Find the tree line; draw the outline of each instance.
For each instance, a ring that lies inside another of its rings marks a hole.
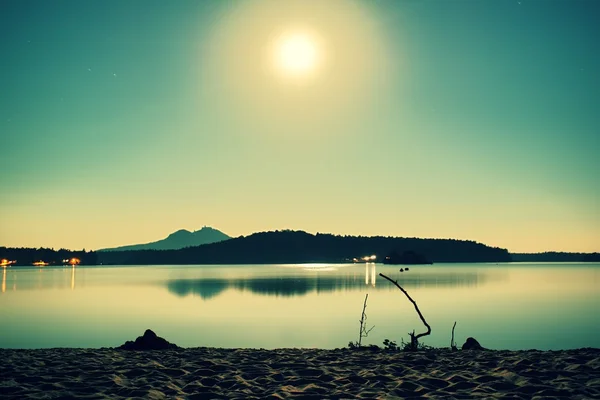
[[[17,261],[12,265],[22,266],[31,265],[35,262],[42,261],[46,262],[50,265],[63,265],[65,260],[75,258],[79,259],[81,265],[95,265],[98,263],[97,258],[97,253],[93,251],[87,251],[84,249],[77,251],[62,249],[56,250],[52,248],[16,248],[0,247],[0,259],[5,259],[9,261]]]

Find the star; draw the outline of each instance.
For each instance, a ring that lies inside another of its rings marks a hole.
[[[116,77],[118,75],[115,73],[113,73],[113,76]]]

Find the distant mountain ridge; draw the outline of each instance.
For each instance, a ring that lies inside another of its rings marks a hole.
[[[139,250],[177,250],[182,248],[214,243],[230,239],[231,237],[220,231],[211,227],[204,226],[202,229],[192,232],[182,229],[172,233],[164,239],[153,242],[142,244],[127,245],[113,248],[99,249],[98,252],[124,251]]]
[[[173,233],[162,241],[140,245],[124,246],[112,251],[108,248],[101,251],[74,251],[63,249],[56,250],[48,248],[11,248],[0,246],[0,260],[16,262],[10,266],[31,266],[33,262],[41,260],[57,266],[64,265],[64,260],[74,257],[81,259],[81,265],[138,265],[215,264],[264,264],[320,262],[343,263],[351,262],[355,258],[360,260],[365,256],[376,255],[376,262],[385,262],[385,257],[394,254],[415,253],[434,263],[529,262],[600,262],[600,253],[572,253],[552,252],[532,254],[522,253],[510,253],[505,249],[488,246],[472,241],[449,239],[431,239],[396,237],[385,237],[343,236],[319,233],[313,234],[301,231],[282,231],[260,232],[249,235],[232,238],[213,228],[204,227],[201,231],[192,232],[181,230]],[[201,233],[221,233],[210,240],[223,239],[219,241],[201,245],[181,241],[176,246],[187,246],[179,249],[152,250],[136,249],[135,246],[151,246],[163,241],[174,241],[197,236]]]

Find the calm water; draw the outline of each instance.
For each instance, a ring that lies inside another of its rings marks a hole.
[[[424,329],[413,307],[401,292],[378,274],[383,273],[397,280],[416,301],[432,329],[432,335],[425,338],[424,343],[435,346],[449,346],[452,325],[457,320],[456,340],[460,346],[468,336],[475,336],[484,346],[497,349],[562,349],[600,346],[600,264],[445,264],[411,267],[410,271],[401,273],[397,267],[369,264],[333,265],[180,266],[41,268],[7,268],[2,271],[2,288],[0,296],[0,348],[78,347],[112,347],[134,339],[148,327],[179,346],[252,347],[268,348],[287,347],[340,348],[357,339],[359,321],[365,294],[369,294],[367,312],[369,326],[376,326],[362,343],[381,345],[384,339],[408,339],[407,331]]]

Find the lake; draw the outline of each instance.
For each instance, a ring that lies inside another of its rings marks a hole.
[[[553,350],[600,346],[600,263],[441,264],[410,267],[409,271],[399,272],[400,267],[370,263],[353,264],[174,266],[14,267],[3,269],[0,302],[0,348],[113,347],[134,339],[148,328],[170,341],[184,347],[235,347],[258,348],[303,347],[338,348],[358,339],[359,323],[365,295],[369,294],[366,312],[368,326],[374,328],[362,343],[382,345],[383,339],[408,340],[409,331],[424,332],[425,328],[408,299],[392,284],[377,274],[384,273],[397,281],[417,303],[432,330],[432,335],[422,338],[423,343],[438,347],[449,347],[453,323],[457,321],[455,337],[459,347],[469,335],[477,338],[483,346],[495,349],[530,349]]]

